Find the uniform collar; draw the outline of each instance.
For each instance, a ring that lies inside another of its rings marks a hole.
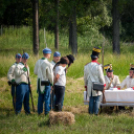
[[[53,60],[53,61],[55,64],[57,63]]]
[[[23,61],[22,63],[21,61],[20,63],[24,65]]]
[[[99,64],[101,64],[95,60],[92,60],[92,62]]]
[[[48,58],[42,57],[41,60],[44,60]]]

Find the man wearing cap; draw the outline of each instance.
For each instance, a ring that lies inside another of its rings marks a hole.
[[[53,66],[53,68],[56,64],[57,63],[60,61],[61,54],[57,51],[56,51],[53,56],[53,61],[52,59],[51,63]]]
[[[99,83],[104,85],[103,88],[103,92],[105,89],[105,85],[106,87],[105,80],[103,72],[102,67],[98,62],[99,54],[101,52],[100,48],[96,47],[94,47],[92,52],[91,59],[92,61],[85,66],[84,69],[84,77],[85,87],[87,91],[87,95],[89,98],[89,114],[93,114],[98,115],[99,109],[100,99],[100,95],[101,97],[102,93],[101,91],[97,91],[93,90],[92,86],[93,82]]]
[[[7,75],[9,85],[10,83],[11,85],[11,93],[13,100],[12,98],[13,102],[13,106],[15,110],[15,102],[16,104],[15,99],[16,93],[14,84],[15,82],[15,74],[14,73],[16,65],[21,62],[21,58],[22,58],[21,54],[17,53],[15,57],[16,61],[10,68]]]
[[[28,53],[24,53],[22,56],[22,62],[21,62],[18,64],[17,65],[15,69],[15,78],[16,82],[18,85],[16,91],[16,114],[19,114],[21,111],[22,107],[22,103],[24,103],[24,109],[26,114],[30,114],[29,101],[29,92],[30,94],[29,85],[28,86],[29,82],[28,78],[30,73],[29,68],[27,64],[27,61],[29,57]]]
[[[119,86],[120,82],[119,77],[117,75],[113,75],[113,73],[112,64],[107,64],[109,65],[105,65],[104,68],[106,71],[105,82],[106,80],[106,90],[110,90],[108,89],[113,88]]]
[[[60,52],[56,51],[55,53],[54,51],[53,60],[52,59],[51,63],[53,67],[53,69],[56,64],[57,63],[60,61],[61,56]],[[56,96],[55,95],[52,89],[51,96],[51,106],[52,104],[51,108],[54,109],[55,105]]]
[[[43,56],[43,58],[38,60],[36,63],[34,70],[34,73],[38,76],[37,81],[37,91],[39,95],[38,98],[38,114],[41,114],[43,111],[43,104],[45,101],[45,115],[47,115],[49,113],[50,109],[50,96],[51,86],[53,83],[53,68],[52,64],[47,60],[50,58],[51,54],[51,50],[49,48],[45,48],[43,51],[44,58]],[[46,85],[43,85],[41,84],[44,81],[49,84]]]
[[[134,65],[132,64],[130,64],[129,76],[126,77],[121,84],[121,88],[127,87],[128,88],[133,88],[134,90]]]

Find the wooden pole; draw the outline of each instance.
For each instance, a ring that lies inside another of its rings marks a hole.
[[[38,55],[39,47],[39,14],[38,16],[39,9],[38,4],[38,0],[34,0],[33,3],[33,15],[34,13],[33,18],[33,51],[35,55]]]
[[[57,3],[55,3],[56,7],[56,19],[55,32],[55,49],[57,49],[58,51],[59,47],[59,0],[54,1]]]

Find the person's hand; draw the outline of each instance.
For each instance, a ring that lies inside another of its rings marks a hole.
[[[117,88],[120,89],[121,89],[121,86],[118,85]]]
[[[87,91],[87,86],[85,86],[85,91]]]
[[[28,66],[29,65],[25,64],[25,67],[28,68]]]
[[[55,87],[51,86],[51,90],[54,90],[54,88]]]
[[[102,92],[104,93],[106,89],[106,87],[104,87]]]
[[[30,83],[30,88],[32,88],[32,85]]]

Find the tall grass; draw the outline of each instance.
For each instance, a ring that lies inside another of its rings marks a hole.
[[[120,55],[121,56],[110,54],[112,53],[106,53],[105,56],[104,60],[104,64],[107,64],[112,63],[114,71],[114,74],[119,75],[119,76],[121,79],[121,80],[125,78],[129,71],[130,66],[131,65],[129,64],[134,62],[133,58],[133,54],[129,53],[125,53]],[[79,54],[76,56],[74,64],[72,64],[68,71],[67,76],[71,78],[79,78],[83,76],[84,70],[84,66],[91,61],[90,57],[91,53],[91,50],[90,53],[86,54]],[[0,77],[6,76],[9,68],[15,61],[15,53],[11,53],[11,54],[0,55]],[[31,76],[34,76],[34,72],[33,74],[35,64],[37,60],[43,56],[41,53],[41,51],[39,57],[35,57],[31,52],[27,51],[29,54],[30,52],[30,57],[28,61],[29,67],[30,65]],[[63,49],[61,52],[63,57],[64,56],[69,53],[64,53]],[[99,61],[101,64],[101,54],[100,57]],[[52,56],[50,60],[51,62],[52,58]]]
[[[133,123],[134,119],[132,114],[117,114],[113,113],[112,115],[101,114],[99,117],[94,116],[90,116],[87,114],[88,108],[87,106],[83,106],[83,95],[84,87],[83,89],[84,84],[83,80],[84,66],[91,61],[90,57],[93,46],[101,44],[103,40],[102,36],[98,33],[92,32],[95,34],[87,33],[84,35],[78,35],[78,55],[74,58],[76,59],[69,69],[67,73],[67,81],[64,105],[65,111],[67,108],[70,112],[72,107],[83,109],[82,114],[80,111],[76,114],[76,123],[71,126],[64,126],[61,124],[59,125],[49,126],[47,122],[48,118],[43,115],[39,116],[35,112],[30,116],[26,116],[23,111],[19,116],[15,116],[12,106],[12,98],[10,92],[10,88],[7,84],[7,80],[6,76],[9,68],[15,61],[15,54],[19,52],[20,54],[25,47],[27,52],[28,52],[30,56],[28,63],[29,67],[30,67],[33,95],[35,106],[37,106],[38,95],[36,92],[36,77],[33,72],[35,64],[38,59],[42,57],[42,49],[45,47],[44,40],[43,30],[40,30],[40,48],[39,56],[35,57],[32,52],[32,39],[31,35],[32,31],[30,27],[24,27],[17,29],[10,28],[4,30],[4,34],[0,38],[0,49],[7,49],[12,48],[16,50],[10,50],[0,51],[0,134],[17,133],[27,133],[27,134],[31,133],[35,134],[40,133],[63,133],[68,134],[66,133],[72,134],[71,133],[75,134],[83,133],[87,134],[92,133],[102,134],[106,133],[110,134],[111,133],[134,133]],[[112,49],[110,45],[106,42],[105,52],[104,57],[104,64],[113,63],[114,74],[119,75],[121,81],[128,75],[129,67],[129,63],[134,63],[133,56],[134,46],[127,46],[121,45],[121,55],[116,55],[112,54]],[[63,57],[71,52],[70,51],[67,46],[68,46],[68,37],[67,33],[60,33],[60,51]],[[48,47],[50,47],[54,53],[55,50],[53,46],[54,46],[54,34],[47,31],[46,35]],[[99,62],[101,63],[101,56],[100,54]],[[52,56],[50,60],[52,60]]]
[[[33,34],[32,31],[33,33],[32,27],[28,27],[24,26],[22,27],[4,27],[3,29],[3,33],[1,37],[0,35],[0,49],[4,49],[5,48],[7,49],[14,48],[18,49],[23,48],[28,48],[32,49],[32,43],[33,37],[32,39]],[[78,47],[85,48],[85,47],[94,46],[94,44],[99,45],[101,45],[103,41],[103,37],[102,36],[95,28],[91,28],[87,33],[87,31],[81,35],[82,34],[78,34]],[[63,47],[67,49],[68,47],[69,41],[69,36],[68,31],[63,29],[60,33],[59,36],[59,44],[61,48]],[[54,48],[54,33],[50,32],[51,31],[46,31],[46,38],[48,47]],[[45,47],[47,45],[44,42],[44,30],[42,29],[40,29],[39,33],[39,37],[40,47],[41,49]]]

